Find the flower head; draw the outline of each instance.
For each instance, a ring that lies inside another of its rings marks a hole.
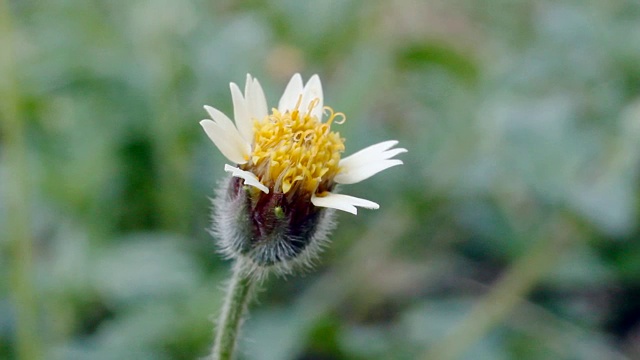
[[[385,141],[366,148],[342,159],[345,139],[331,127],[346,121],[345,115],[323,105],[323,94],[320,79],[316,74],[304,86],[300,74],[294,74],[275,109],[268,111],[266,99],[258,80],[248,75],[243,94],[235,83],[230,85],[234,109],[235,125],[223,112],[208,106],[204,107],[212,118],[200,122],[206,133],[226,158],[237,165],[225,165],[225,171],[233,174],[230,183],[218,198],[216,223],[218,235],[223,238],[222,250],[230,256],[249,256],[257,265],[270,265],[284,263],[306,252],[314,253],[309,245],[325,238],[331,223],[327,209],[336,209],[357,214],[357,207],[376,209],[380,206],[372,201],[336,193],[336,184],[352,184],[362,181],[383,170],[403,163],[393,157],[407,150],[394,147],[398,141]]]

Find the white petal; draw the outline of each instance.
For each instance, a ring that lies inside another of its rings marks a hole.
[[[335,176],[334,180],[338,183],[343,184],[352,184],[360,182],[378,173],[391,167],[403,164],[401,160],[394,159],[390,160],[384,160],[376,162],[371,163],[367,165],[352,169],[347,171],[343,170]]]
[[[251,91],[251,86],[253,82],[253,79],[251,75],[247,73],[246,78],[244,92],[244,96],[247,100]]]
[[[333,208],[351,213],[357,216],[357,210],[356,206],[372,209],[378,209],[379,205],[376,203],[368,200],[342,194],[328,193],[328,195],[320,197],[312,196],[311,201],[314,206],[322,207]]]
[[[264,185],[260,182],[256,175],[248,171],[245,171],[235,167],[225,164],[224,170],[227,172],[231,172],[233,177],[238,177],[244,179],[245,185],[250,185],[255,187],[267,194],[269,193],[269,189]]]
[[[303,92],[303,84],[301,76],[298,72],[292,76],[292,77],[285,89],[281,98],[278,106],[278,110],[283,113],[294,108],[298,100],[298,98]]]
[[[408,150],[404,148],[395,148],[397,149],[392,149],[384,151],[381,155],[382,156],[381,158],[386,160],[394,157],[399,154],[408,152]]]
[[[398,141],[394,140],[389,140],[369,146],[347,157],[340,160],[339,166],[347,168],[350,167],[355,167],[360,164],[367,163],[374,160],[378,159],[384,151],[398,144]]]
[[[254,79],[250,88],[250,91],[248,95],[246,95],[246,100],[248,104],[249,114],[252,119],[262,120],[268,115],[268,111],[266,98],[262,88],[260,84],[257,79]]]
[[[230,119],[223,113],[217,109],[210,106],[203,106],[216,124],[222,128],[227,136],[228,142],[233,143],[242,150],[244,156],[247,157],[250,153],[251,148],[251,144],[244,139],[241,135],[236,127]]]
[[[390,149],[398,143],[396,140],[390,140],[373,145],[361,150],[350,156],[343,159],[339,162],[340,172],[335,176],[335,181],[342,184],[350,184],[359,182],[368,178],[390,167],[402,164],[402,160],[390,159],[401,153],[407,152],[407,150],[402,148]]]
[[[317,74],[312,76],[305,86],[303,92],[302,103],[301,101],[300,109],[301,113],[306,113],[308,109],[310,103],[316,99],[319,99],[311,114],[321,120],[323,111],[322,112],[323,102],[323,92],[321,82],[319,77]]]
[[[246,163],[244,151],[237,141],[233,141],[234,133],[229,133],[219,124],[211,120],[207,119],[201,121],[200,124],[203,128],[208,136],[214,143],[225,157],[231,161],[240,164]],[[241,136],[235,131],[237,135],[236,136]]]
[[[243,96],[238,87],[235,83],[230,83],[230,87],[234,108],[234,116],[236,125],[238,130],[242,136],[246,141],[250,143],[253,139],[253,123],[250,117],[248,106],[246,100]]]
[[[240,135],[237,130],[237,129],[231,120],[223,113],[217,109],[207,105],[205,105],[204,108],[213,120],[215,122],[224,129],[224,131],[231,134],[234,130],[237,135]],[[242,138],[238,136],[238,138],[242,140]]]

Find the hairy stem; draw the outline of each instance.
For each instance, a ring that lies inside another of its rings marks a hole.
[[[233,273],[228,286],[226,296],[222,310],[217,323],[217,330],[211,356],[211,360],[228,360],[233,359],[242,322],[247,312],[248,305],[256,288],[256,279],[247,271],[244,263],[244,259],[238,258],[233,268]]]

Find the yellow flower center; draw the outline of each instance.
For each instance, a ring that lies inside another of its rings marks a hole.
[[[333,184],[333,179],[339,170],[340,153],[344,151],[344,141],[337,132],[333,132],[330,128],[336,117],[340,117],[341,121],[335,123],[343,123],[345,119],[344,113],[336,113],[329,107],[323,108],[329,112],[329,118],[324,124],[315,116],[311,115],[311,111],[318,105],[318,99],[312,101],[305,114],[299,111],[301,96],[294,110],[282,113],[275,109],[263,119],[254,121],[254,136],[251,155],[248,163],[244,165],[245,170],[249,170],[259,177],[260,182],[276,193],[280,192],[285,194],[301,190],[311,195],[328,190]]]

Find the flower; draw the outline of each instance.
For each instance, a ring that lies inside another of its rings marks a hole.
[[[230,256],[251,254],[255,262],[269,264],[286,260],[302,252],[315,237],[324,237],[327,231],[317,224],[330,222],[322,210],[326,208],[357,214],[357,207],[376,209],[380,206],[372,201],[335,192],[337,184],[353,184],[364,180],[388,168],[402,164],[395,156],[408,150],[394,147],[398,142],[394,140],[386,141],[370,146],[344,158],[345,139],[332,129],[332,125],[342,124],[347,116],[324,105],[323,92],[319,77],[314,74],[304,86],[300,74],[295,74],[289,82],[276,108],[269,111],[264,93],[258,80],[247,74],[244,95],[235,83],[230,83],[235,124],[224,113],[210,106],[204,106],[211,117],[200,122],[205,132],[225,157],[236,166],[225,164],[224,169],[232,175],[231,183],[219,198],[219,217],[223,220],[217,220],[218,235],[229,240],[221,248]],[[256,251],[262,247],[262,255]]]
[[[309,194],[311,203],[315,206],[333,208],[357,214],[356,206],[373,209],[378,209],[379,205],[371,201],[333,192],[334,184],[355,184],[391,167],[402,164],[401,160],[391,158],[408,150],[401,148],[392,149],[398,142],[394,140],[382,142],[368,147],[341,160],[341,153],[345,150],[344,141],[337,132],[331,131],[331,126],[337,118],[346,119],[343,113],[335,113],[330,107],[323,107],[323,93],[319,76],[313,75],[304,88],[300,74],[295,74],[287,86],[277,108],[268,113],[265,95],[257,79],[247,75],[244,97],[235,83],[230,84],[234,108],[235,126],[225,114],[210,106],[204,106],[213,120],[204,120],[200,122],[206,133],[226,158],[239,166],[225,165],[225,170],[234,176],[244,179],[244,183],[266,193],[282,193],[289,197]],[[328,112],[330,117],[322,123],[322,116]]]

